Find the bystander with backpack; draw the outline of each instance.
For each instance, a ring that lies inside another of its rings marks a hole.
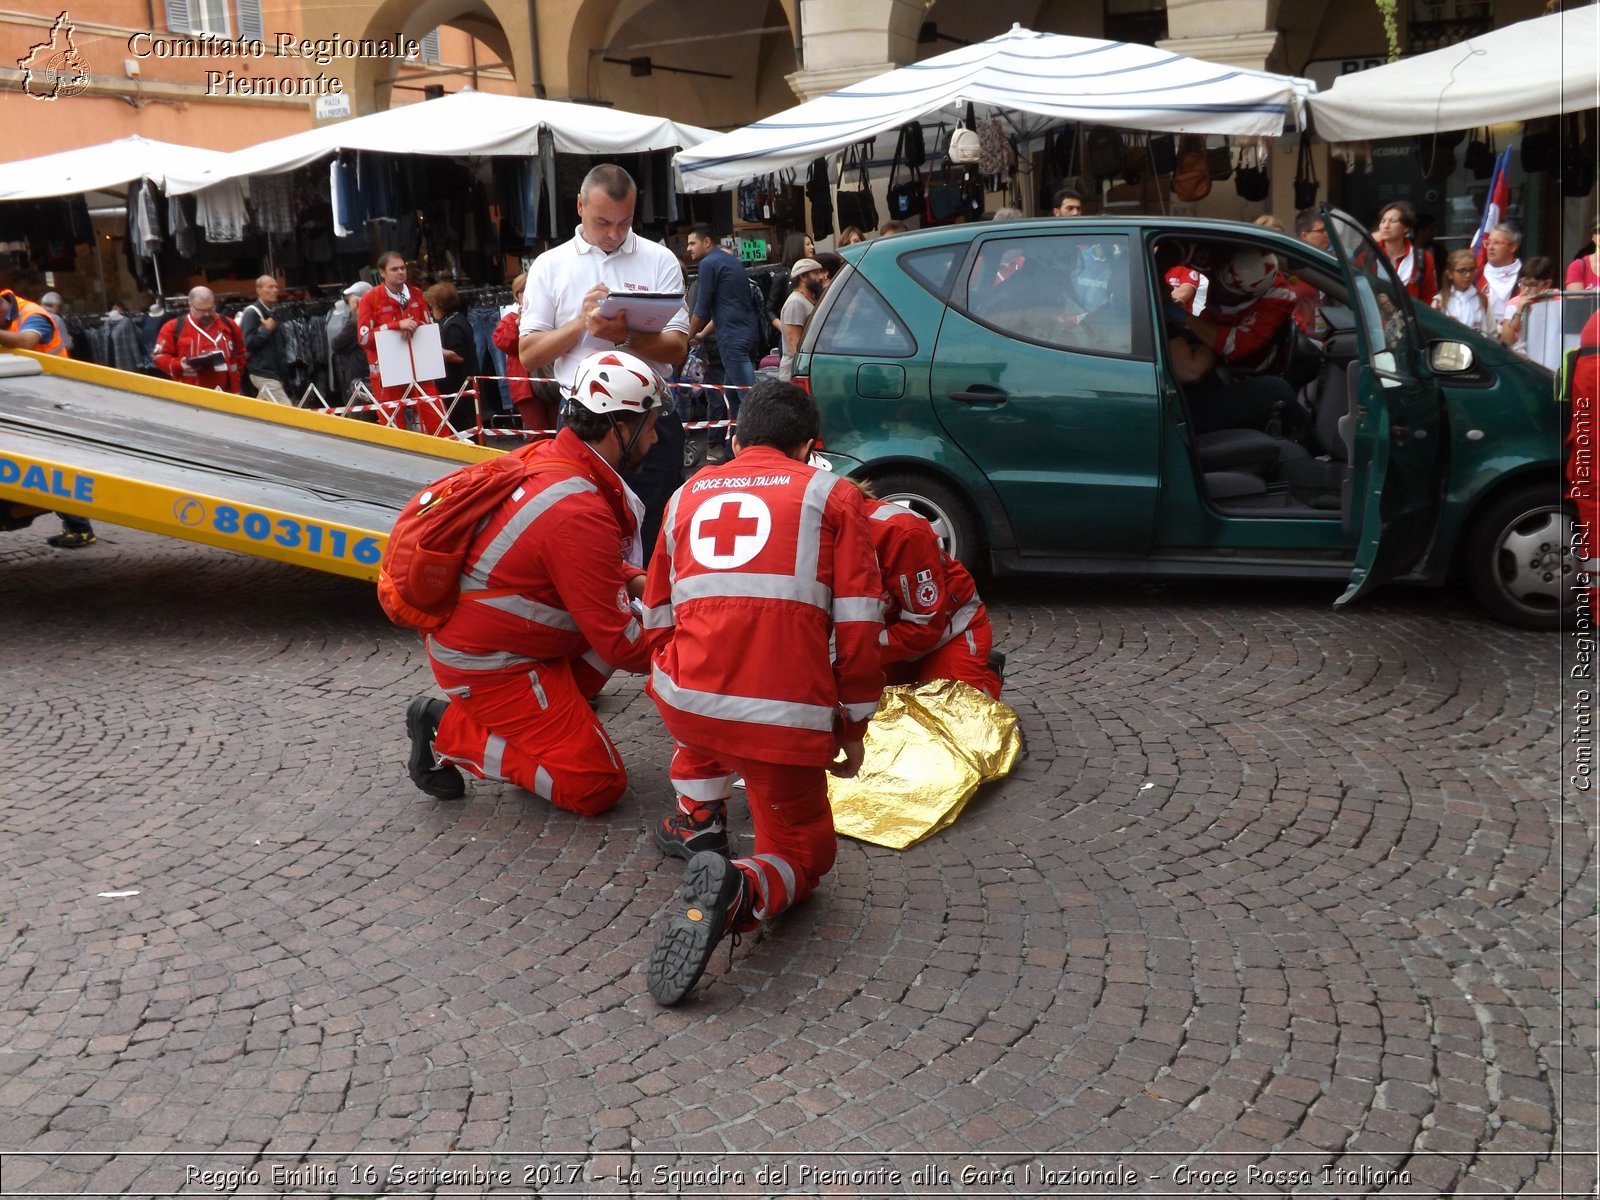
[[[422,630],[433,675],[449,701],[420,695],[407,707],[408,773],[419,789],[440,800],[464,795],[463,770],[476,777],[517,784],[561,808],[591,816],[607,811],[628,783],[621,759],[589,704],[614,669],[643,673],[649,660],[641,619],[631,602],[644,592],[644,550],[639,532],[643,506],[621,478],[639,465],[655,441],[655,424],[666,401],[666,385],[651,366],[634,355],[619,350],[596,352],[581,362],[559,434],[508,455],[472,465],[429,487],[408,503],[391,534],[379,581],[379,600],[395,623]]]

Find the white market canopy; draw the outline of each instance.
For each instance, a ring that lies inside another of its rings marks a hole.
[[[1528,20],[1431,52],[1340,77],[1328,91],[1319,93],[1310,100],[1315,130],[1326,141],[1348,141],[1457,130],[1584,110],[1600,105],[1600,10],[1593,5]]]
[[[173,195],[197,191],[227,179],[285,172],[346,150],[462,157],[505,155],[538,155],[540,130],[548,130],[556,152],[611,155],[692,146],[714,136],[713,131],[660,118],[599,106],[465,91],[330,124],[240,150],[201,170],[169,173],[167,193]]]
[[[713,191],[831,154],[924,117],[957,118],[970,101],[979,116],[1025,113],[1047,118],[1043,125],[1072,121],[1142,130],[1268,136],[1281,135],[1287,122],[1302,123],[1305,99],[1316,89],[1310,80],[1216,64],[1140,44],[1040,33],[1015,25],[1009,32],[865,80],[708,141],[676,156],[681,185],[686,192]]]
[[[221,152],[152,140],[135,135],[107,143],[0,164],[0,201],[32,200],[111,190],[144,178],[163,186],[172,173],[198,173],[227,157]]]

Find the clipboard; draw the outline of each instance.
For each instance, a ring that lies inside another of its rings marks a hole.
[[[639,292],[611,292],[599,305],[598,314],[609,319],[626,310],[629,331],[660,332],[685,307],[683,294]]]
[[[222,351],[216,350],[183,359],[183,365],[187,368],[196,372],[217,371],[225,369],[227,364],[227,359]]]
[[[376,332],[379,378],[384,387],[399,386],[443,377],[446,373],[439,325],[430,323],[418,327],[408,340],[399,329],[381,329]]]

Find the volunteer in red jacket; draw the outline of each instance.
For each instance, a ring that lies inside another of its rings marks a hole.
[[[945,552],[929,521],[904,506],[878,499],[866,485],[851,480],[864,494],[864,508],[883,583],[885,633],[881,646],[887,683],[908,684],[950,679],[965,682],[994,699],[999,699],[1002,680],[990,661],[994,635],[986,611],[969,571]]]
[[[156,366],[175,381],[237,394],[241,392],[241,379],[247,360],[247,352],[242,334],[233,320],[217,312],[215,298],[211,289],[201,286],[190,289],[188,313],[166,323],[160,330],[152,354]]]
[[[1287,326],[1292,320],[1299,298],[1282,271],[1276,254],[1256,248],[1239,249],[1212,279],[1205,310],[1200,317],[1172,311],[1168,328],[1175,334],[1183,331],[1213,351],[1230,368],[1231,378],[1217,388],[1187,388],[1187,396],[1198,432],[1238,428],[1262,429],[1274,410],[1292,405],[1295,393],[1283,376],[1265,371]]]
[[[534,452],[562,465],[535,473],[484,522],[469,548],[456,610],[425,642],[432,672],[449,701],[419,696],[408,706],[409,774],[421,791],[443,800],[464,795],[461,768],[479,778],[513,782],[563,809],[594,816],[612,807],[628,781],[619,755],[588,703],[616,668],[641,674],[648,665],[648,644],[631,601],[644,591],[643,557],[638,532],[642,507],[619,475],[635,468],[653,443],[655,422],[666,397],[666,385],[647,363],[623,351],[596,353],[581,364],[561,432]]]
[[[447,411],[432,380],[392,386],[382,386],[378,365],[377,331],[397,328],[408,340],[419,326],[433,323],[433,317],[421,291],[408,287],[406,260],[399,252],[389,251],[380,257],[377,264],[382,282],[362,296],[357,309],[358,342],[366,351],[373,393],[378,403],[379,418],[385,424],[442,436],[450,436]],[[406,417],[404,399],[409,391],[416,404],[415,424]]]
[[[677,491],[668,507],[645,593],[646,621],[654,651],[649,688],[677,745],[670,772],[678,798],[676,810],[654,832],[664,849],[687,858],[683,908],[669,915],[650,956],[647,977],[651,995],[663,1005],[675,1005],[691,990],[723,936],[745,932],[806,898],[834,863],[836,843],[825,775],[854,776],[863,758],[862,738],[880,696],[881,584],[858,490],[830,472],[807,465],[820,430],[816,405],[791,383],[771,380],[758,383],[742,405],[733,461],[701,471]],[[725,808],[735,771],[744,778],[755,833],[753,855],[729,861]]]

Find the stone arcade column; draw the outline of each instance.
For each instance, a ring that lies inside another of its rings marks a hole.
[[[808,100],[915,61],[916,39],[928,9],[922,0],[801,0],[801,27],[804,68],[786,78],[799,100]]]

